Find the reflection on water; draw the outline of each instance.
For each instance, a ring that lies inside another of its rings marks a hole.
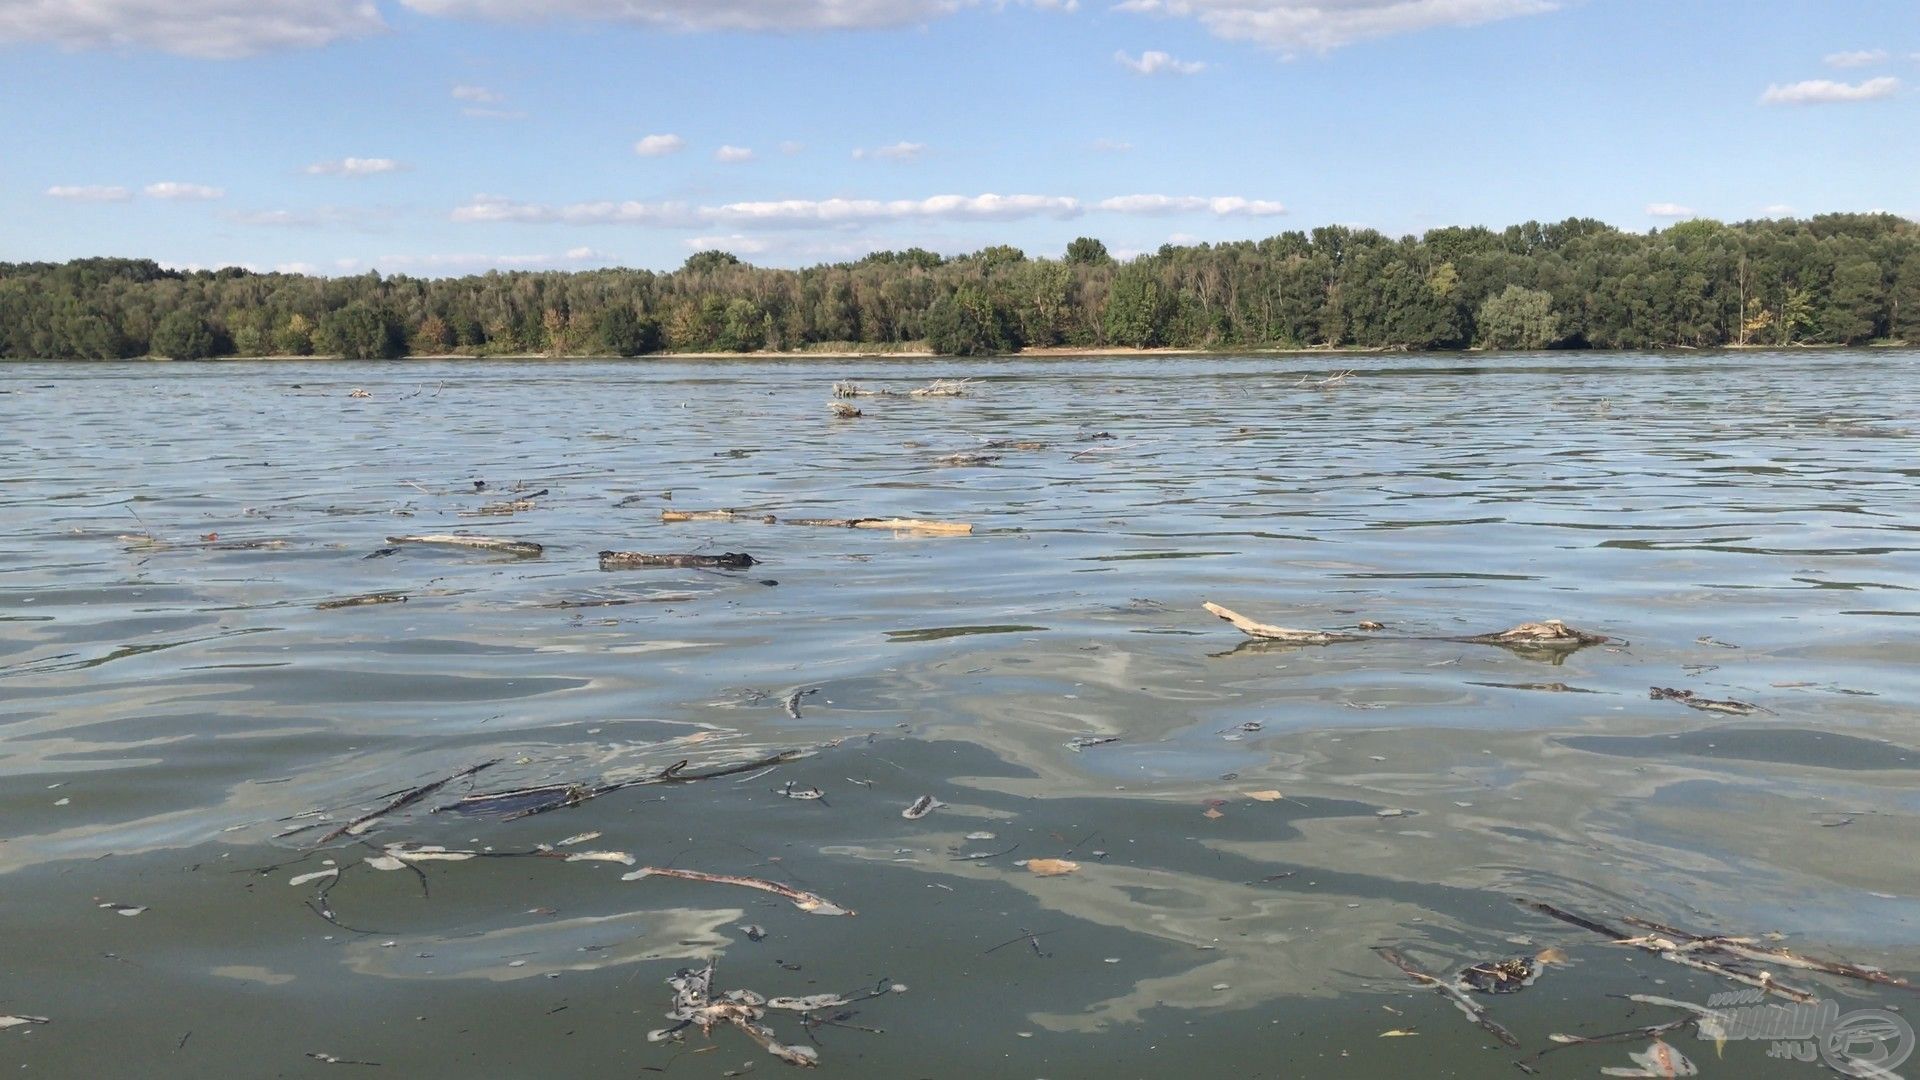
[[[1111,361],[14,365],[0,437],[0,926],[7,942],[0,1012],[53,1019],[0,1031],[0,1054],[46,1076],[279,1075],[330,1054],[414,1076],[690,1074],[784,1068],[734,1032],[653,1046],[674,968],[717,959],[717,985],[791,996],[909,984],[813,1034],[827,1072],[852,1077],[1492,1074],[1508,1067],[1485,1034],[1369,951],[1390,943],[1438,970],[1555,945],[1570,955],[1531,990],[1492,1003],[1525,1044],[1658,1022],[1614,995],[1649,992],[1701,1001],[1726,985],[1521,910],[1513,896],[1733,933],[1783,932],[1795,948],[1906,972],[1920,969],[1920,908],[1910,850],[1920,799],[1914,590],[1920,588],[1914,353],[1883,351],[1774,356],[1375,358],[1334,391],[1299,385],[1314,360],[1191,358]],[[695,783],[640,784],[516,821],[432,812],[473,792],[620,783],[753,761],[792,748],[799,760]],[[819,919],[768,893],[543,856],[579,833],[638,862],[778,881],[861,913]],[[796,517],[904,516],[974,522],[970,538],[714,521],[662,524],[659,510],[725,508]],[[831,421],[824,404],[834,378],[905,387],[946,375],[977,380],[965,399],[881,399],[857,422]],[[1378,638],[1315,648],[1249,641],[1199,608],[1208,599],[1286,627],[1385,626]],[[1452,640],[1550,616],[1632,644],[1521,652]],[[750,575],[668,568],[602,575],[600,550],[753,554]],[[305,845],[420,783],[499,762],[316,852]],[[542,543],[538,559],[388,543],[387,537],[453,531]],[[1695,1053],[1733,1076],[1807,1076],[1754,1043]],[[494,855],[386,872],[367,862],[398,841]],[[1570,1049],[1540,1066],[1567,1077],[1628,1064],[1626,1046]],[[1737,719],[1648,699],[1650,685],[1759,706]],[[1878,988],[1817,983],[1846,1009],[1897,1004]],[[993,442],[991,468],[940,466]],[[1025,860],[1066,858],[1077,870],[1043,877]],[[944,804],[917,820],[900,812],[926,794]]]

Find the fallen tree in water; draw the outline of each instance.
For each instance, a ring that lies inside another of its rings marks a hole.
[[[1342,631],[1301,630],[1259,622],[1211,601],[1203,603],[1205,610],[1226,621],[1253,639],[1296,645],[1315,646],[1364,641],[1439,641],[1492,645],[1528,651],[1570,651],[1598,644],[1625,644],[1619,639],[1570,627],[1557,619],[1523,623],[1504,630],[1475,635],[1409,635],[1355,634]]]

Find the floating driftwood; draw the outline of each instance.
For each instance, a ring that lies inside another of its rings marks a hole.
[[[687,511],[663,510],[661,516],[662,523],[677,523],[711,521],[752,522],[769,525],[780,524],[799,526],[907,531],[969,536],[974,529],[971,523],[905,518],[797,518],[781,519],[771,514],[746,513],[728,509]]]
[[[763,524],[775,524],[777,519],[772,515],[747,513],[728,509],[689,511],[665,510],[661,511],[661,522],[666,523],[674,523],[716,521],[732,522],[737,521],[756,521]]]
[[[773,1056],[789,1064],[805,1068],[818,1065],[818,1053],[810,1046],[781,1044],[772,1028],[762,1022],[767,1010],[801,1013],[800,1021],[810,1032],[814,1026],[833,1026],[881,1034],[879,1030],[845,1023],[854,1013],[847,1011],[820,1018],[812,1014],[826,1010],[837,1010],[892,993],[905,993],[908,987],[883,978],[870,990],[853,994],[822,993],[795,997],[766,997],[751,990],[737,989],[716,995],[713,990],[714,965],[710,960],[706,967],[682,969],[666,981],[676,992],[667,1018],[677,1022],[671,1027],[648,1032],[648,1042],[678,1040],[686,1029],[696,1026],[709,1035],[713,1026],[734,1025]]]
[[[543,545],[530,541],[522,541],[465,534],[426,534],[407,536],[389,536],[388,543],[468,548],[495,552],[524,558],[539,557],[544,551]]]
[[[958,397],[967,395],[974,379],[939,379],[925,386],[909,391],[909,396],[918,398],[941,397]]]
[[[909,820],[917,820],[925,817],[934,810],[946,805],[930,795],[922,795],[901,812],[901,816]]]
[[[582,783],[559,783],[472,795],[436,809],[511,820],[578,805],[586,801],[629,788],[660,784],[691,783],[766,769],[810,756],[813,749],[791,749],[750,761],[689,772],[689,761],[683,759],[652,775],[633,779],[596,784]]]
[[[6,1029],[18,1026],[39,1025],[46,1025],[52,1022],[49,1018],[29,1015],[0,1015],[0,1030]]]
[[[973,530],[973,524],[909,518],[862,518],[844,519],[828,518],[824,519],[788,519],[785,523],[790,525],[821,527],[920,532],[952,535],[970,535]]]
[[[1453,1003],[1466,1017],[1508,1047],[1519,1049],[1520,1042],[1509,1030],[1491,1018],[1485,1007],[1473,1000],[1460,984],[1424,970],[1395,949],[1378,945],[1373,950],[1384,959],[1398,968],[1416,982],[1430,987]]]
[[[599,568],[604,571],[651,568],[673,568],[746,570],[759,562],[748,554],[729,552],[716,555],[698,554],[652,554],[636,552],[621,552],[608,550],[599,552]]]
[[[1334,632],[1299,630],[1258,622],[1223,606],[1209,601],[1203,604],[1205,610],[1228,622],[1249,636],[1263,640],[1270,640],[1303,645],[1321,645],[1343,642],[1366,640],[1356,635]]]
[[[643,867],[622,876],[622,880],[630,881],[653,876],[666,877],[712,884],[722,884],[753,889],[773,894],[788,900],[801,910],[810,914],[829,916],[851,916],[857,914],[853,910],[842,907],[818,895],[765,879],[662,867]]]
[[[1260,640],[1307,646],[1367,641],[1440,641],[1492,645],[1524,651],[1569,651],[1596,644],[1621,644],[1618,639],[1569,627],[1558,619],[1524,623],[1504,630],[1475,635],[1384,636],[1379,634],[1358,635],[1339,631],[1300,630],[1262,623],[1213,602],[1204,602],[1205,610],[1230,623],[1250,637]]]
[[[354,607],[408,602],[408,594],[387,592],[365,594],[323,601],[315,605],[317,610],[333,610]]]
[[[832,390],[833,396],[840,399],[870,396],[894,396],[895,392],[888,390],[875,390],[863,387],[857,383],[849,380],[843,380],[834,384]]]
[[[1682,948],[1719,951],[1748,960],[1853,979],[1915,992],[1920,992],[1909,980],[1878,969],[1802,956],[1785,949],[1761,945],[1754,938],[1695,933],[1634,916],[1625,916],[1622,921],[1679,942]]]
[[[974,452],[958,452],[935,458],[934,465],[945,467],[981,467],[1001,460],[998,455]]]
[[[861,409],[844,401],[835,401],[829,404],[830,413],[837,419],[849,419],[861,417],[863,414]]]
[[[475,509],[459,512],[458,516],[464,517],[509,516],[513,514],[537,509],[537,505],[532,498],[521,498],[512,500],[487,504]]]
[[[331,831],[320,838],[317,844],[326,844],[345,836],[358,836],[363,834],[382,818],[416,802],[457,780],[472,776],[499,763],[499,758],[467,767],[451,775],[402,792],[383,806]]]
[[[1778,957],[1757,957],[1734,949],[1753,950],[1746,939],[1695,936],[1676,930],[1682,941],[1657,933],[1634,935],[1595,919],[1545,903],[1520,899],[1518,903],[1530,910],[1607,937],[1619,944],[1635,947],[1673,963],[1700,970],[1801,1003],[1817,1000],[1811,991],[1779,982],[1771,971],[1753,969],[1744,964],[1755,960],[1877,982],[1865,969],[1796,957],[1802,964],[1791,963]],[[1644,927],[1660,925],[1629,917],[1626,921]],[[1885,984],[1905,986],[1905,981],[1888,976]],[[1719,953],[1723,959],[1709,958],[1698,953]]]
[[[1690,690],[1656,687],[1651,687],[1649,696],[1653,700],[1669,700],[1676,701],[1696,710],[1737,715],[1749,715],[1759,710],[1757,705],[1735,700],[1720,700],[1703,697]]]

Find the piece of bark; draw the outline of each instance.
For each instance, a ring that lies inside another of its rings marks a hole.
[[[651,568],[673,568],[745,570],[760,562],[748,554],[729,552],[716,555],[694,554],[654,554],[635,552],[621,552],[608,550],[599,552],[599,568],[604,571]]]

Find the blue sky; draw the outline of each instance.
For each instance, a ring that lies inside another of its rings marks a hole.
[[[1076,235],[1097,235],[1122,254],[1174,242],[1250,238],[1337,222],[1404,234],[1438,226],[1591,216],[1639,230],[1695,214],[1726,219],[1878,208],[1920,218],[1920,5],[1913,0],[174,0],[0,0],[0,260],[143,255],[174,265],[449,275],[500,267],[676,266],[696,249],[719,246],[763,265],[802,265],[915,245],[951,253],[1002,242],[1053,255]]]

